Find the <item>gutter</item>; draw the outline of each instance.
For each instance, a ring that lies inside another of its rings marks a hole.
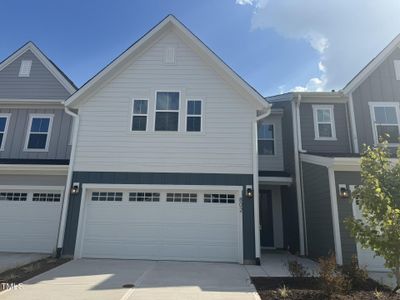
[[[73,173],[73,169],[75,157],[76,149],[77,139],[79,124],[79,115],[73,112],[67,107],[65,107],[65,111],[68,115],[72,116],[74,120],[73,137],[71,153],[70,158],[70,163],[68,169],[67,179],[65,188],[64,199],[62,207],[61,217],[59,230],[58,234],[57,249],[57,258],[61,257],[63,245],[67,218],[67,215],[69,204],[71,185]]]

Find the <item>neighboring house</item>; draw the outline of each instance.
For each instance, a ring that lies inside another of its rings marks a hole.
[[[65,187],[70,152],[71,148],[70,141],[71,124],[72,118],[65,113],[63,101],[71,95],[76,89],[74,85],[33,43],[29,42],[0,63],[0,251],[33,252],[53,253],[56,248],[56,240],[58,232],[62,200]]]
[[[380,137],[390,134],[389,143],[392,148],[399,146],[400,126],[400,36],[398,36],[351,81],[342,91],[318,93],[290,93],[267,98],[275,108],[284,107],[284,114],[293,115],[294,129],[294,142],[298,142],[294,160],[299,160],[298,173],[302,179],[296,184],[302,195],[303,218],[305,249],[306,255],[316,258],[334,252],[339,264],[350,263],[352,255],[358,254],[359,263],[372,271],[380,271],[384,270],[382,257],[373,257],[372,251],[361,248],[350,235],[343,222],[346,218],[359,215],[358,207],[343,196],[346,192],[350,192],[355,186],[360,184],[360,153],[364,145],[374,146],[380,143]]]

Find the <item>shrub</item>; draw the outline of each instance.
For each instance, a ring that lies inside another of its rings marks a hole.
[[[301,277],[301,278],[310,276],[306,268],[300,263],[296,260],[292,260],[288,262],[288,270],[292,277]]]
[[[277,295],[278,293],[279,298],[285,299],[289,297],[290,295],[291,294],[289,289],[288,289],[284,284],[282,288],[278,288],[277,291]]]
[[[319,258],[319,273],[321,281],[321,287],[324,293],[329,296],[335,293],[344,293],[349,292],[351,287],[349,278],[344,274],[340,270],[337,264],[336,265],[336,260],[335,255],[331,254],[331,255],[325,258]]]
[[[368,274],[366,270],[362,268],[359,267],[358,262],[357,256],[353,255],[350,264],[343,267],[343,273],[350,279],[352,287],[355,288],[362,288],[368,278]]]

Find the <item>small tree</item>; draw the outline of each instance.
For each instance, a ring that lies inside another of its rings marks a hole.
[[[399,289],[400,285],[400,161],[394,162],[390,159],[390,150],[386,141],[374,148],[366,147],[362,155],[361,162],[361,185],[356,188],[352,195],[352,201],[357,200],[363,220],[358,220],[351,218],[346,220],[346,224],[350,230],[354,238],[360,243],[363,248],[371,248],[377,255],[382,256],[385,260],[385,266],[392,271],[396,279],[396,286],[395,291]],[[400,146],[397,152],[397,157],[400,157]]]

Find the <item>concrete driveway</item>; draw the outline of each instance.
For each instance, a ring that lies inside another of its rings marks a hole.
[[[183,299],[201,299],[220,300],[224,299],[235,300],[254,300],[259,298],[253,286],[250,282],[249,275],[245,267],[237,264],[186,262],[123,260],[93,259],[81,259],[69,262],[36,277],[26,282],[19,288],[0,294],[0,300],[39,299],[37,300],[54,299],[61,300],[65,299],[128,300],[144,299],[161,300],[172,299],[176,300]],[[126,284],[133,284],[135,288],[122,288]]]

